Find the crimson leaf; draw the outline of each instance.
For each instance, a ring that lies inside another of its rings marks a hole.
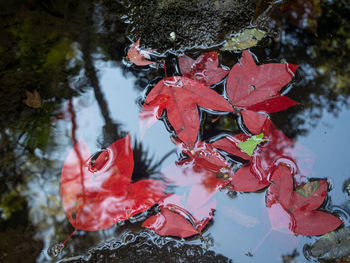
[[[209,52],[201,55],[195,60],[185,55],[179,57],[179,65],[181,73],[186,77],[196,80],[204,84],[209,86],[215,84],[221,80],[227,75],[229,71],[220,67],[219,68],[219,63],[218,56],[217,52]]]
[[[144,66],[154,63],[156,63],[145,59],[150,59],[150,54],[156,50],[141,50],[140,45],[140,37],[132,46],[128,51],[128,59],[135,64],[139,66]]]
[[[178,137],[186,144],[192,148],[196,141],[199,129],[199,119],[198,106],[212,110],[221,111],[232,112],[233,110],[230,104],[221,96],[213,90],[202,84],[194,80],[185,77],[173,76],[162,80],[154,87],[148,95],[141,111],[141,120],[144,121],[150,118],[155,119],[159,117],[165,108],[167,111],[167,116],[170,123],[173,127]]]
[[[328,183],[323,180],[318,181],[318,185],[313,182],[305,184],[293,191],[293,174],[289,167],[281,163],[272,174],[272,183],[270,187],[266,198],[268,207],[272,207],[279,203],[283,209],[280,211],[286,213],[290,216],[290,221],[288,225],[289,229],[296,234],[305,235],[321,235],[334,230],[343,223],[340,219],[328,213],[316,210],[323,202],[326,196],[327,192]],[[301,188],[303,189],[303,193],[308,192],[305,196],[299,193]]]
[[[279,95],[280,90],[290,81],[298,67],[297,65],[282,63],[275,63],[260,65],[261,66],[256,65],[252,56],[249,51],[244,50],[240,62],[233,67],[230,72],[227,81],[227,93],[231,104],[238,107],[246,108],[265,101]]]

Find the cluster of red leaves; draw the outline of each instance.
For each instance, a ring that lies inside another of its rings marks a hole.
[[[184,77],[170,77],[159,82],[150,92],[147,96],[141,112],[140,119],[144,122],[152,123],[161,116],[166,108],[167,119],[172,126],[178,138],[175,142],[187,158],[170,169],[163,171],[163,177],[171,184],[181,187],[185,185],[190,187],[185,198],[174,194],[165,197],[160,203],[160,213],[148,219],[143,225],[155,231],[160,235],[173,235],[185,237],[201,232],[204,226],[212,217],[215,206],[213,193],[223,186],[230,184],[233,190],[249,192],[256,191],[268,187],[272,182],[272,173],[279,164],[289,164],[295,170],[299,169],[293,157],[294,143],[279,130],[275,126],[266,114],[282,111],[298,103],[280,93],[281,89],[290,82],[298,66],[285,63],[275,63],[260,65],[256,65],[252,54],[246,50],[239,61],[229,72],[219,66],[218,56],[216,52],[205,53],[194,60],[184,55],[179,58],[179,68]],[[239,144],[248,140],[253,136],[241,133],[231,137],[227,136],[210,144],[196,140],[199,130],[199,106],[214,111],[234,112],[241,115],[245,125],[252,134],[263,134],[264,138],[251,155],[242,150]],[[227,162],[215,148],[224,151],[245,161],[242,167],[234,173]],[[209,87],[223,79],[228,74],[226,89],[228,101]],[[295,228],[289,228],[295,233],[307,235],[324,233],[341,225],[341,220],[337,219],[338,224],[334,224],[329,227],[321,228],[317,231],[302,232]],[[200,197],[189,203],[189,198],[195,194]],[[322,188],[322,194],[326,195],[327,189]],[[208,183],[213,187],[208,189]],[[293,188],[293,181],[289,186]],[[285,189],[281,188],[281,194]],[[322,222],[322,218],[316,219]],[[298,223],[302,225],[302,220]],[[330,217],[336,217],[326,214]]]
[[[100,154],[95,160],[91,157],[87,146],[82,142],[77,142],[67,157],[62,170],[61,193],[65,211],[72,225],[77,229],[93,231],[110,227],[118,221],[125,220],[158,204],[160,213],[149,217],[142,226],[151,229],[160,235],[187,237],[201,233],[213,216],[216,205],[215,193],[224,186],[237,191],[252,192],[268,187],[267,202],[272,227],[276,228],[282,225],[276,221],[284,213],[286,219],[281,224],[294,233],[304,235],[320,235],[335,229],[343,222],[335,216],[317,210],[323,202],[326,195],[328,185],[326,181],[316,181],[295,185],[293,177],[298,167],[293,155],[294,143],[275,127],[266,114],[284,110],[298,103],[279,93],[281,89],[290,82],[297,68],[296,65],[281,63],[257,65],[249,51],[243,51],[241,60],[229,71],[219,66],[218,56],[216,52],[205,53],[195,60],[186,56],[180,56],[179,61],[180,70],[184,76],[174,76],[163,79],[148,93],[139,118],[150,125],[162,116],[164,111],[177,137],[172,139],[186,157],[180,161],[162,171],[163,180],[167,183],[151,179],[130,183],[134,162],[129,136],[115,142]],[[216,111],[240,114],[245,125],[251,133],[224,137],[212,143],[197,140],[200,124],[199,107]],[[146,60],[152,51],[142,51],[139,47],[140,38],[130,49],[128,53],[129,59],[137,65],[147,65],[154,62]],[[225,78],[227,74],[226,89],[228,100],[209,87]],[[235,173],[220,150],[242,161],[242,165]],[[174,191],[164,194],[165,186],[175,186]]]
[[[263,133],[266,141],[262,143],[256,148],[251,156],[250,156],[239,148],[239,144],[252,137],[245,134],[238,134],[232,137],[228,137],[218,140],[213,143],[213,146],[226,152],[239,157],[246,161],[244,165],[233,175],[231,183],[236,191],[253,192],[264,188],[271,183],[271,171],[274,167],[276,163],[281,162],[289,163],[294,161],[290,154],[293,150],[294,143],[281,131],[277,129],[270,119],[266,118],[266,119],[259,131]]]

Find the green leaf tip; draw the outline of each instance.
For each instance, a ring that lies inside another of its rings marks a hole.
[[[315,182],[308,183],[299,188],[296,189],[296,192],[301,195],[308,198],[316,192],[319,186],[319,182],[317,181],[313,181]]]
[[[257,146],[262,142],[267,141],[267,139],[264,139],[264,135],[265,134],[261,133],[260,134],[252,136],[252,137],[243,142],[240,142],[238,145],[239,148],[250,156],[252,156],[253,153]]]

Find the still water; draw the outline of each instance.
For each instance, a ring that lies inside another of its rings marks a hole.
[[[147,92],[165,76],[162,66],[138,67],[124,59],[132,42],[127,38],[134,35],[131,11],[133,6],[120,1],[82,1],[78,4],[74,1],[50,1],[46,4],[39,1],[15,1],[10,4],[2,3],[0,54],[3,61],[0,65],[2,86],[1,104],[0,209],[0,262],[317,262],[322,260],[310,256],[305,246],[313,244],[320,237],[303,237],[271,229],[265,202],[265,190],[254,193],[229,193],[224,190],[216,192],[216,208],[213,221],[200,237],[185,239],[159,236],[150,230],[142,228],[141,224],[150,214],[146,212],[119,223],[108,229],[90,232],[79,230],[57,256],[52,249],[64,241],[74,230],[64,212],[60,192],[61,171],[65,158],[73,146],[73,137],[86,142],[93,154],[130,133],[133,143],[135,164],[133,179],[159,178],[161,171],[179,159],[180,151],[170,139],[171,133],[162,121],[158,121],[145,132],[140,130],[139,114]],[[349,148],[350,111],[349,62],[350,51],[349,18],[344,15],[350,8],[349,3],[325,1],[318,23],[318,37],[306,30],[284,23],[277,37],[268,36],[261,44],[251,49],[260,63],[287,61],[300,66],[293,81],[284,91],[300,104],[282,112],[270,115],[277,127],[302,147],[298,159],[308,178],[328,179],[330,190],[322,209],[337,215],[344,221],[344,229],[350,226],[350,193],[347,187],[350,183]],[[238,130],[237,116],[225,115],[209,127],[203,125],[201,137],[207,140],[219,134]],[[175,48],[162,54],[167,65],[168,75],[179,74],[176,59],[183,50]],[[219,58],[227,68],[237,63],[240,53],[223,52]],[[41,106],[37,108],[25,104],[26,91],[40,93]],[[188,54],[194,57],[206,51],[188,46]],[[215,118],[209,113],[202,113],[202,122]]]

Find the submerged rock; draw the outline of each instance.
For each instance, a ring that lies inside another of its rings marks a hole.
[[[334,262],[338,259],[343,258],[350,255],[350,229],[349,227],[343,228],[333,232],[324,235],[312,245],[308,249],[309,254],[313,257],[318,259],[320,261],[330,262]]]

